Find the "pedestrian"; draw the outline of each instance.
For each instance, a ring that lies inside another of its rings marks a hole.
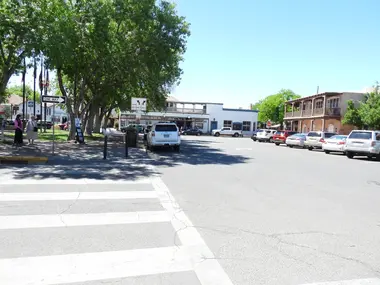
[[[38,136],[38,130],[37,123],[34,116],[31,116],[30,120],[28,121],[26,129],[27,133],[27,138],[29,142],[29,144],[34,144],[34,140],[36,140]]]
[[[14,123],[15,132],[14,141],[14,145],[21,147],[23,143],[23,124],[21,119],[21,115],[17,115],[15,120]]]

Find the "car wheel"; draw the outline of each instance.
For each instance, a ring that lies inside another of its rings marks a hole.
[[[324,150],[325,154],[330,154],[330,151],[325,150],[325,152]]]
[[[197,136],[200,136],[201,134],[202,133],[197,133]]]
[[[380,153],[376,155],[376,160],[379,161],[380,161]]]
[[[180,146],[175,146],[174,149],[177,153],[178,152],[180,151]]]
[[[369,155],[366,157],[370,160],[372,160],[373,157]]]
[[[347,158],[352,159],[354,156],[355,155],[351,152],[346,152],[346,154]]]
[[[313,147],[308,147],[308,150],[311,151],[313,150]]]
[[[279,146],[281,144],[279,143],[275,143],[276,146]]]
[[[269,138],[269,143],[273,143],[273,139],[271,138]]]
[[[289,148],[293,148],[293,146],[292,145],[288,145]]]
[[[217,132],[217,134],[216,132],[214,136],[219,137],[220,135],[221,134]]]
[[[239,135],[240,134],[236,133],[235,132],[234,137],[239,137]]]

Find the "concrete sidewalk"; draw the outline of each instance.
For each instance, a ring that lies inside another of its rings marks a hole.
[[[16,147],[7,141],[6,143],[0,143],[0,164],[19,163],[29,164],[34,163],[65,164],[72,164],[72,165],[93,163],[94,162],[103,161],[104,143],[102,142],[88,142],[83,145],[70,142],[59,143],[55,143],[54,152],[54,155],[52,151],[52,142],[38,142],[34,145],[25,145],[21,147]],[[111,140],[108,145],[107,150],[107,160],[116,160],[125,159],[125,144]],[[141,149],[133,148],[129,148],[129,157],[135,157],[141,155]]]

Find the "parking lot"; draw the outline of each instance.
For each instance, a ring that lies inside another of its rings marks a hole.
[[[311,151],[266,143],[257,143],[248,138],[210,137],[206,136],[192,137],[183,137],[181,152],[160,151],[149,154],[180,206],[185,211],[235,284],[306,284],[319,282],[380,277],[380,246],[378,241],[380,234],[380,162],[357,158],[351,160],[340,154],[326,154],[318,150]]]

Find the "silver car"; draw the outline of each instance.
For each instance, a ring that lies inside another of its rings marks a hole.
[[[325,141],[325,139],[327,139],[335,135],[337,135],[336,133],[317,131],[312,131],[307,134],[307,135],[305,143],[305,147],[309,149],[308,150],[312,151],[314,149],[322,149],[322,146]]]
[[[346,140],[347,136],[345,135],[335,135],[330,138],[325,140],[325,143],[323,143],[322,148],[326,154],[329,154],[331,152],[336,152],[345,153],[346,144]]]
[[[376,131],[366,130],[353,130],[349,135],[346,141],[346,156],[351,159],[355,156],[366,156],[370,159],[375,158],[380,161],[380,130]]]
[[[302,133],[298,133],[293,135],[292,135],[288,137],[287,138],[285,142],[287,146],[291,148],[295,146],[304,148],[304,144],[306,140],[306,134]]]

